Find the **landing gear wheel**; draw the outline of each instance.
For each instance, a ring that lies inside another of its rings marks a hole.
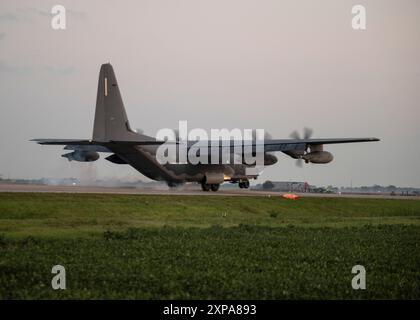
[[[209,191],[211,189],[211,185],[204,182],[202,182],[201,185],[203,191]]]
[[[182,183],[169,181],[170,182],[167,182],[168,187],[173,188],[174,188],[178,187],[182,185]]]
[[[215,192],[219,190],[220,184],[211,184],[211,190]]]
[[[242,181],[244,182],[239,182],[239,188],[243,188],[248,189],[250,185],[249,181]]]

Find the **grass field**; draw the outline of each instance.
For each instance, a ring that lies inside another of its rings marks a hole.
[[[353,199],[335,198],[305,198],[295,201],[272,197],[174,196],[98,195],[92,194],[0,193],[0,299],[53,298],[222,299],[380,299],[389,298],[420,299],[420,201],[408,200]],[[51,267],[58,264],[66,266],[67,290],[51,290]],[[365,266],[367,274],[367,290],[353,290],[351,286],[351,268],[358,264]]]

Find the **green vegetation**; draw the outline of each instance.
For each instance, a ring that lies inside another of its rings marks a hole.
[[[299,227],[338,227],[386,224],[399,224],[420,226],[420,201],[335,198],[303,198],[297,201],[292,201],[276,197],[245,197],[152,195],[71,194],[19,193],[0,193],[0,233],[12,238],[28,236],[45,237],[95,236],[108,230],[123,231],[129,228],[158,227],[166,226],[177,227],[195,227],[206,228],[216,225],[226,227],[237,226],[241,224],[261,226],[280,227],[292,225]]]
[[[304,198],[295,202],[276,197],[170,196],[138,196],[132,195],[0,193],[0,298],[123,298],[158,299],[162,298],[201,299],[269,299],[310,298],[321,299],[420,298],[420,201],[328,198]],[[367,272],[367,290],[353,290],[351,286],[351,268],[357,264],[365,265]],[[67,275],[67,290],[51,290],[51,267],[58,264],[65,266]]]

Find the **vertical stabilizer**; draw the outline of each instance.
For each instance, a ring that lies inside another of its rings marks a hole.
[[[112,66],[108,63],[101,66],[99,77],[95,116],[93,132],[93,141],[129,141],[137,140],[141,137],[136,132],[132,131],[129,124],[124,106],[118,85]]]

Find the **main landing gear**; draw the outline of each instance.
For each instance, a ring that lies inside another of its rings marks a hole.
[[[242,181],[238,183],[239,187],[239,188],[243,189],[241,188],[248,189],[250,185],[250,184],[248,180],[244,180],[246,181]]]
[[[210,190],[215,192],[219,190],[220,184],[210,184],[203,182],[202,181],[201,186],[203,191],[210,191]]]
[[[175,188],[183,185],[183,183],[181,182],[174,182],[170,181],[168,182],[167,183],[168,187],[173,188]]]

